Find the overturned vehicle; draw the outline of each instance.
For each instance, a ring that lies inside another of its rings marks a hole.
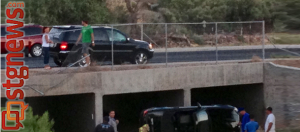
[[[149,126],[149,132],[240,132],[239,121],[239,116],[237,108],[229,105],[217,105],[201,106],[199,103],[198,106],[184,107],[160,107],[152,108],[144,110],[141,114],[140,123],[141,126],[145,125]]]

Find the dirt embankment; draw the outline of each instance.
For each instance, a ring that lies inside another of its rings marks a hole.
[[[293,59],[291,60],[279,60],[271,61],[274,63],[279,65],[283,65],[288,66],[300,68],[300,59]]]

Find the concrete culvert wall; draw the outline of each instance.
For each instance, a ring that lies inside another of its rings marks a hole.
[[[191,101],[192,105],[197,105],[197,101],[198,102],[202,105],[211,105],[215,104],[226,105],[231,105],[237,107],[244,107],[249,114],[254,114],[255,116],[255,120],[258,121],[259,125],[262,126],[264,125],[264,101],[263,84],[253,84],[249,85],[245,85],[227,86],[216,87],[202,88],[198,88],[192,89],[191,94]]]
[[[118,131],[123,132],[134,132],[138,131],[140,114],[142,110],[153,107],[177,106],[183,106],[183,90],[175,90],[173,91],[149,92],[141,93],[120,94],[116,95],[107,95],[103,96],[103,111],[104,116],[108,116],[110,110],[115,110],[116,114],[116,118],[121,122],[118,126]]]
[[[95,104],[95,95],[91,93],[91,94],[66,95],[62,96],[58,96],[36,97],[29,97],[25,98],[25,102],[29,104],[33,109],[34,114],[37,115],[42,115],[45,111],[49,111],[50,119],[54,119],[55,122],[54,127],[55,132],[90,132],[94,131],[95,125],[93,117],[94,116]]]
[[[286,131],[292,131],[291,129],[295,129],[294,131],[300,131],[300,74],[300,68],[283,66],[274,64],[266,63],[264,66],[264,89],[266,106],[270,106],[273,108],[273,112],[276,118],[276,129],[278,130],[282,129],[286,129]],[[296,66],[297,62],[288,62],[282,61],[283,64],[287,63],[287,64]]]

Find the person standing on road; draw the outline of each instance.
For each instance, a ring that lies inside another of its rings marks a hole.
[[[272,112],[272,108],[271,107],[267,107],[266,112],[267,116],[268,114],[265,124],[265,129],[264,127],[265,131],[266,132],[275,132],[275,117],[273,113]]]
[[[115,120],[115,111],[113,110],[111,110],[109,114],[109,124],[114,128],[114,132],[118,132],[117,129],[117,125],[119,124],[119,120]]]
[[[82,21],[82,25],[83,25],[81,32],[76,42],[76,47],[78,44],[78,43],[82,37],[82,51],[84,58],[85,56],[86,64],[83,66],[86,67],[90,65],[90,57],[86,57],[88,55],[89,53],[89,47],[92,42],[92,46],[95,46],[94,39],[94,35],[92,27],[90,25],[89,26],[87,21]]]
[[[239,108],[239,111],[240,115],[244,116],[242,118],[242,122],[240,123],[242,131],[242,132],[246,132],[244,130],[245,126],[250,120],[249,114],[246,112],[244,108]]]
[[[250,122],[248,122],[245,126],[245,128],[242,128],[246,131],[244,132],[256,132],[257,131],[259,127],[258,123],[254,121],[254,115],[252,114],[250,114]]]
[[[114,130],[112,126],[108,124],[109,120],[109,117],[107,116],[103,118],[103,123],[100,124],[96,126],[95,131],[96,132],[114,132]]]
[[[49,34],[50,28],[48,27],[43,27],[43,31],[42,42],[42,51],[44,58],[44,63],[45,67],[43,68],[47,69],[51,69],[51,68],[49,64],[50,52],[49,54],[50,47],[50,43],[54,43],[50,40]]]

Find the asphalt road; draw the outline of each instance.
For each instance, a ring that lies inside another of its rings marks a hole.
[[[173,62],[186,62],[207,61],[215,61],[216,59],[216,51],[186,51],[182,52],[169,52],[167,61],[170,63]],[[219,61],[226,60],[247,60],[251,59],[253,55],[260,56],[262,59],[262,50],[260,49],[242,49],[240,50],[222,50],[218,51],[218,59]],[[268,58],[288,57],[295,56],[287,52],[283,51],[279,49],[266,49],[265,52],[265,57]],[[25,62],[25,65],[29,66],[29,68],[41,68],[44,66],[43,63],[43,57],[37,57],[39,58],[31,57],[27,57],[29,58],[24,58]],[[165,63],[166,61],[166,53],[164,52],[155,52],[154,56],[150,61],[149,63]],[[5,61],[6,61],[4,57],[2,57],[1,60],[1,69],[5,69]],[[300,54],[300,48],[295,48],[291,49],[288,49],[289,51],[296,52]],[[50,66],[55,67],[56,67],[56,64],[54,63],[52,58],[50,58]],[[112,63],[110,62],[105,62],[102,64],[106,65],[110,65]]]

